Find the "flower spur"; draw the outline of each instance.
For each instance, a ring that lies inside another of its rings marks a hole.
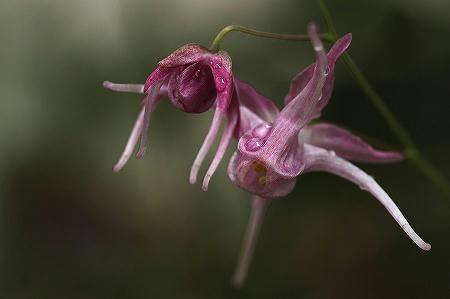
[[[215,111],[209,131],[199,151],[191,169],[190,181],[193,185],[196,181],[198,171],[216,136],[223,118],[227,119],[221,141],[215,156],[206,174],[202,188],[206,191],[210,179],[219,164],[232,137],[238,120],[238,113],[236,100],[233,96],[233,86],[232,63],[230,58],[226,52],[213,53],[203,46],[196,44],[188,44],[178,49],[158,63],[158,67],[150,74],[144,85],[136,84],[118,84],[107,81],[103,82],[103,86],[109,89],[117,91],[140,93],[145,95],[141,103],[143,107],[140,112],[127,142],[125,149],[117,164],[113,168],[115,172],[119,171],[126,163],[131,155],[140,136],[140,145],[136,157],[141,159],[146,150],[148,142],[148,131],[151,115],[161,99],[166,95],[175,107],[187,113],[201,113],[215,106]]]
[[[308,67],[293,80],[288,94],[285,99],[285,107],[280,111],[267,110],[263,113],[240,106],[239,138],[238,149],[233,155],[228,166],[229,177],[239,187],[253,194],[252,210],[243,247],[233,281],[236,286],[240,286],[244,282],[266,207],[270,199],[284,196],[292,191],[300,174],[316,171],[325,171],[342,177],[356,184],[373,195],[387,210],[411,239],[423,250],[430,250],[431,246],[423,241],[413,230],[394,202],[373,178],[347,160],[377,163],[398,161],[403,158],[402,154],[376,150],[356,136],[345,130],[331,124],[323,123],[309,125],[310,121],[318,117],[330,98],[333,87],[335,62],[351,43],[351,34],[347,34],[336,42],[326,55],[314,24],[308,26],[308,31],[316,56],[316,62]]]

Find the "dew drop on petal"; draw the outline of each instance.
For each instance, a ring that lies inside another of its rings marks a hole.
[[[219,92],[224,90],[226,86],[227,82],[226,79],[220,76],[218,78],[217,76],[215,80],[217,92],[218,90]]]
[[[217,70],[217,69],[221,69],[222,68],[220,64],[219,63],[215,63],[213,66],[213,68]]]
[[[256,151],[260,149],[263,145],[264,144],[262,140],[259,138],[250,138],[245,144],[245,148],[250,151]]]
[[[262,138],[266,136],[268,134],[272,127],[270,124],[263,124],[256,127],[252,130],[252,135],[255,137]]]
[[[328,64],[324,71],[324,75],[327,76],[330,72],[330,68]]]
[[[197,69],[194,75],[196,78],[199,78],[201,71],[200,69]]]

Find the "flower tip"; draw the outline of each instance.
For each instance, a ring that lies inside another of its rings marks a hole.
[[[112,82],[108,81],[103,81],[102,86],[103,84],[103,87],[110,89],[113,84]]]
[[[317,30],[317,25],[315,23],[311,22],[307,25],[307,30],[309,34],[312,32],[316,32]]]
[[[116,173],[120,171],[122,167],[122,165],[115,164],[117,165],[113,166],[112,170]]]
[[[422,249],[426,251],[430,251],[431,249],[431,245],[427,243],[423,242],[425,243],[420,246],[421,248]]]
[[[190,184],[195,184],[197,180],[197,175],[199,168],[199,166],[194,164],[191,169],[189,180]]]
[[[233,278],[231,282],[232,287],[236,288],[234,289],[238,289],[242,288],[244,280],[240,277],[236,276],[234,277]]]
[[[206,192],[208,189],[209,182],[211,178],[211,177],[212,176],[207,174],[204,179],[202,187],[202,190]]]
[[[139,148],[138,153],[137,151],[136,158],[139,159],[140,159],[144,156],[146,149],[145,147],[141,148],[143,147]]]

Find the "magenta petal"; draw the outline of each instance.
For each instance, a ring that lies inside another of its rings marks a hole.
[[[149,76],[146,81],[144,85],[144,92],[147,92],[150,87],[154,84],[165,79],[168,75],[174,71],[174,69],[172,68],[159,67],[153,71]]]
[[[328,123],[319,123],[319,124],[308,126],[302,129],[300,136],[300,140],[303,142],[329,150],[334,151],[339,156],[347,160],[378,163],[399,161],[403,159],[403,155],[397,152],[393,152],[376,150],[358,137],[348,131]]]
[[[207,135],[196,157],[191,169],[189,182],[192,184],[196,183],[198,171],[212,144],[217,134],[220,127],[221,122],[224,116],[223,112],[217,107],[210,127]]]
[[[217,96],[217,107],[224,113],[226,112],[231,101],[233,94],[233,84],[232,63],[231,59],[227,53],[223,51],[218,51],[220,52],[214,54],[209,57],[209,64],[213,75],[216,88]]]
[[[114,172],[118,172],[127,162],[132,153],[141,133],[143,124],[144,114],[144,108],[142,108],[140,113],[136,121],[132,131],[127,142],[125,149],[122,155],[117,163],[113,168]]]
[[[168,96],[174,106],[182,111],[190,113],[202,113],[212,107],[216,99],[216,89],[212,72],[207,61],[200,61],[188,65],[179,67],[172,73],[168,82]]]
[[[312,120],[320,116],[321,111],[327,104],[331,96],[333,88],[334,82],[334,72],[335,64],[337,60],[348,47],[350,45],[352,38],[352,34],[349,33],[336,41],[328,53],[327,56],[329,66],[329,70],[328,75],[322,90],[322,96],[321,100],[317,105],[313,114]],[[291,83],[289,91],[284,100],[286,105],[298,95],[305,87],[312,77],[316,63],[309,66],[294,78]]]
[[[366,190],[372,194],[386,209],[412,240],[423,250],[431,250],[431,245],[425,242],[416,234],[394,202],[388,195],[376,182],[373,178],[349,162],[337,156],[332,152],[321,148],[305,144],[305,159],[306,163],[305,172],[320,171],[329,172],[344,178],[358,185],[361,189]]]
[[[260,118],[268,122],[273,122],[278,114],[279,110],[272,100],[266,97],[258,92],[249,84],[239,80],[235,78],[234,80],[237,93],[240,105],[246,107]]]
[[[191,43],[193,44],[188,44],[183,46],[176,50],[171,54],[167,57],[159,62],[159,66],[167,68],[170,67],[175,67],[183,65],[189,64],[205,59],[209,56],[211,52],[205,47],[201,45]]]
[[[222,159],[224,155],[235,130],[237,124],[238,118],[238,103],[235,101],[233,101],[228,110],[226,123],[224,130],[218,149],[214,158],[204,178],[202,189],[207,192],[209,182],[211,178],[218,166]]]

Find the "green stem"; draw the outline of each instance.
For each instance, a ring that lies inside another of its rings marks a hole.
[[[407,132],[367,79],[348,53],[343,53],[343,59],[346,66],[365,93],[392,130],[404,147],[407,155],[419,170],[445,194],[450,198],[450,186],[447,180],[426,160],[425,160]],[[329,30],[329,36],[334,42],[337,38],[337,34],[331,17],[323,1],[324,0],[316,0],[318,5],[319,6]]]
[[[212,44],[210,49],[212,52],[216,52],[219,50],[220,44],[222,40],[226,34],[232,31],[239,31],[248,34],[260,37],[278,39],[284,40],[303,41],[309,41],[310,39],[308,35],[290,34],[282,34],[266,32],[247,28],[242,26],[236,25],[229,25],[221,30],[217,35]],[[328,34],[319,34],[320,38],[323,40],[328,41],[332,40]]]

